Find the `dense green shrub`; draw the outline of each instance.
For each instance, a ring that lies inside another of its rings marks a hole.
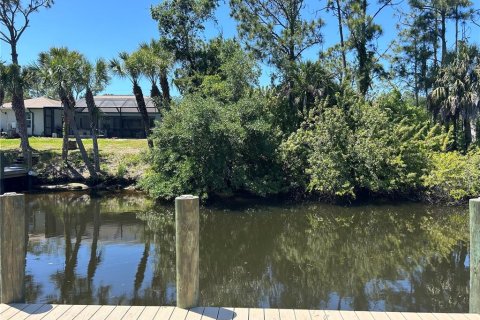
[[[378,194],[404,194],[421,188],[423,175],[428,165],[426,150],[422,138],[418,134],[424,125],[419,118],[410,112],[398,95],[379,100],[374,104],[367,103],[360,99],[346,108],[344,104],[340,107],[320,104],[310,115],[303,125],[282,144],[282,157],[293,188],[304,187],[309,191],[330,198],[343,197],[353,199],[359,192],[366,191]]]
[[[155,147],[151,154],[152,169],[140,183],[143,188],[149,191],[152,196],[170,199],[180,194],[189,193],[197,194],[205,198],[214,193],[226,193],[238,191],[245,191],[260,195],[265,195],[279,192],[283,185],[280,162],[275,154],[280,141],[280,135],[271,124],[273,122],[263,99],[255,95],[247,99],[242,99],[236,103],[225,104],[216,100],[195,95],[184,98],[176,107],[166,113],[162,123],[156,127],[152,135]]]
[[[471,197],[476,197],[480,195],[480,150],[472,150],[465,155],[458,152],[435,153],[431,153],[432,169],[424,178],[424,184],[427,189],[426,194],[429,200],[446,202],[459,201]]]

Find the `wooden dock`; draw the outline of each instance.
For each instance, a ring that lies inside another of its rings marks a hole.
[[[0,320],[53,320],[57,319],[68,320],[132,320],[136,319],[147,320],[480,320],[480,315],[476,314],[442,313],[379,312],[355,311],[315,310],[291,309],[232,308],[204,307],[185,309],[175,307],[133,306],[65,305],[37,304],[0,304]]]

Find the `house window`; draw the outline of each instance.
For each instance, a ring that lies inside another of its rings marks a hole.
[[[27,128],[32,128],[32,113],[28,112],[26,114],[26,122]]]

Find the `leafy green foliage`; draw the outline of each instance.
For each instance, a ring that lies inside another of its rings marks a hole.
[[[409,110],[396,93],[378,100],[373,106],[359,98],[347,109],[340,107],[343,101],[334,106],[320,104],[298,131],[290,136],[282,145],[282,157],[291,177],[293,187],[305,186],[307,190],[328,198],[344,197],[352,199],[360,192],[367,191],[379,194],[404,194],[421,187],[421,178],[426,167],[426,154],[422,139],[416,134],[421,126],[416,115]]]
[[[426,196],[432,200],[449,202],[450,201],[459,201],[471,197],[477,197],[480,193],[480,150],[469,151],[465,156],[458,152],[434,153],[430,156],[433,166],[432,170],[424,177],[424,184],[428,189]]]
[[[153,196],[169,199],[183,193],[195,193],[205,198],[214,193],[227,193],[237,191],[245,191],[261,195],[277,193],[281,190],[282,182],[281,167],[275,153],[276,147],[279,143],[279,135],[272,126],[271,116],[265,107],[265,103],[260,97],[256,96],[241,100],[236,103],[225,104],[211,98],[203,98],[198,95],[184,97],[180,103],[165,114],[162,124],[156,127],[152,135],[156,146],[151,154],[153,169],[141,182],[141,186],[149,191]]]

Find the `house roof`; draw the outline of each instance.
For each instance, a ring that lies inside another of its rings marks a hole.
[[[97,107],[101,112],[106,113],[139,113],[134,95],[102,95],[94,97],[95,103]],[[153,100],[149,97],[146,96],[144,97],[148,113],[156,113],[158,112],[153,103]],[[84,112],[88,112],[86,102],[84,98],[77,101],[76,108],[80,109]]]
[[[46,107],[62,107],[62,106],[61,102],[56,100],[50,99],[46,97],[40,97],[38,98],[28,99],[24,100],[26,110],[27,109],[42,109]],[[1,109],[11,109],[12,107],[12,103],[4,103],[0,108]]]

